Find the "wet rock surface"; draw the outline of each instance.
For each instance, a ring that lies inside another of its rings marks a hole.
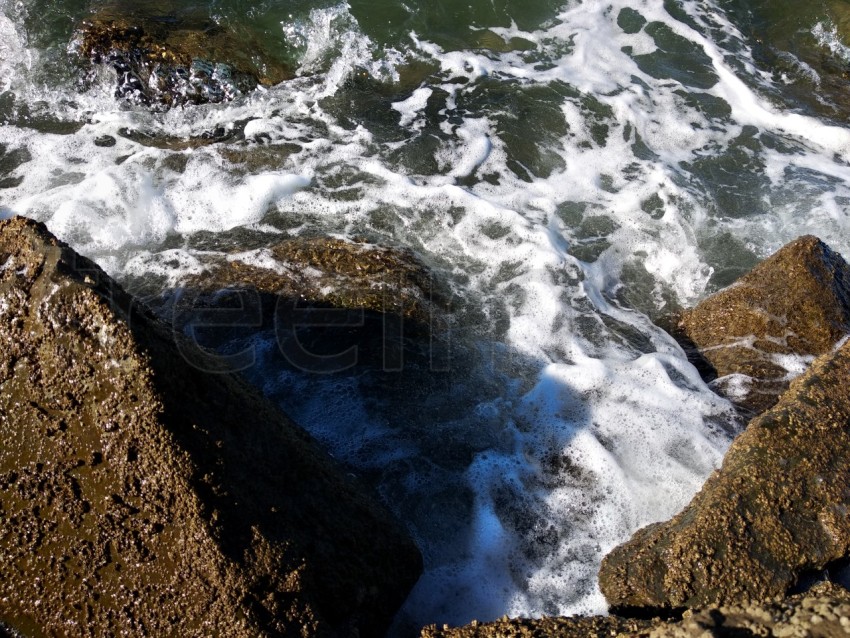
[[[440,309],[447,306],[447,293],[439,289],[429,270],[409,251],[325,237],[286,239],[265,249],[214,260],[204,273],[186,281],[186,288],[211,291],[248,287],[283,298],[299,299],[307,303],[346,309],[359,309],[392,314],[427,325]]]
[[[227,101],[260,85],[270,86],[292,78],[294,74],[285,65],[263,50],[262,45],[245,33],[236,34],[205,16],[175,14],[171,6],[160,6],[155,2],[145,2],[128,7],[118,4],[104,7],[79,27],[73,48],[81,59],[90,62],[93,66],[82,80],[83,85],[90,83],[98,65],[105,65],[114,69],[117,75],[116,97],[151,106],[171,107],[180,105]]]
[[[584,617],[502,620],[491,623],[475,623],[459,628],[429,626],[422,631],[422,638],[598,638],[616,636],[620,638],[730,638],[764,637],[833,638],[850,635],[850,592],[830,583],[823,583],[809,592],[770,602],[742,606],[720,607],[685,612],[680,620],[633,620],[614,616],[604,617]]]
[[[450,320],[448,291],[410,251],[324,237],[287,239],[262,248],[226,255],[203,256],[203,272],[187,277],[179,288],[151,302],[160,316],[180,331],[195,331],[207,348],[216,349],[251,340],[257,334],[273,335],[274,350],[283,357],[279,364],[309,372],[342,372],[357,366],[378,374],[424,366],[449,356],[448,325]],[[375,388],[382,396],[387,391]]]
[[[599,576],[601,590],[614,608],[689,608],[763,600],[785,594],[806,571],[817,570],[847,555],[850,548],[850,490],[850,467],[847,452],[850,448],[850,341],[837,351],[818,358],[806,373],[793,381],[776,406],[753,420],[727,451],[722,467],[711,476],[689,505],[670,521],[645,527],[604,558]]]
[[[813,357],[830,351],[850,330],[850,269],[842,257],[814,236],[804,236],[790,243],[733,284],[701,302],[693,309],[684,313],[679,327],[717,376],[716,387],[751,414],[758,414],[774,405],[789,383],[789,368],[801,368]]]
[[[19,218],[0,223],[0,568],[0,623],[28,635],[182,635],[274,636],[380,635],[422,570],[419,552],[387,512],[318,448],[310,437],[234,376],[190,366],[174,346],[175,335],[89,261],[54,239],[42,225]]]

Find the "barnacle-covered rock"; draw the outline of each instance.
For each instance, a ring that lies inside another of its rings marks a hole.
[[[726,453],[721,469],[712,475],[687,507],[669,521],[646,526],[604,558],[599,574],[600,588],[612,606],[622,608],[675,608],[747,603],[783,595],[807,572],[819,570],[850,554],[850,463],[847,458],[850,446],[850,342],[816,360],[805,374],[797,378],[774,407],[752,420]]]

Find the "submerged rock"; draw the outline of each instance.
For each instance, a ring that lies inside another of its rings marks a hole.
[[[720,378],[716,384],[719,389],[747,410],[757,415],[772,406],[787,387],[795,367],[800,369],[813,357],[830,351],[850,330],[850,269],[844,259],[816,237],[806,236],[791,242],[732,285],[708,298],[683,315],[679,327]]]
[[[820,357],[803,376],[796,378],[775,407],[754,419],[728,450],[721,469],[713,474],[688,506],[670,521],[646,526],[604,558],[599,576],[601,590],[613,608],[681,608],[759,601],[785,594],[808,570],[819,570],[850,552],[850,464],[848,458],[850,439],[850,341],[835,352]]]
[[[447,344],[448,294],[420,261],[409,251],[325,237],[313,238],[295,237],[266,247],[232,254],[202,256],[203,272],[184,279],[179,289],[152,302],[162,318],[180,330],[200,335],[206,348],[217,349],[260,332],[273,331],[282,364],[310,372],[342,372],[356,366],[388,372],[409,364],[429,366],[428,361],[449,357]],[[206,315],[229,312],[227,325],[210,328]]]
[[[422,570],[418,550],[388,513],[316,446],[310,437],[236,377],[197,370],[181,356],[175,335],[89,261],[52,237],[42,224],[19,218],[0,223],[0,552],[0,623],[28,635],[380,636]]]
[[[359,309],[392,314],[427,325],[436,313],[434,306],[446,306],[445,293],[436,289],[431,272],[409,251],[325,237],[311,238],[298,237],[282,241],[266,249],[233,255],[210,263],[203,274],[191,278],[185,283],[188,288],[206,291],[217,291],[228,288],[251,287],[259,292],[342,309]]]
[[[701,638],[786,637],[790,636],[836,638],[850,634],[850,592],[826,582],[805,594],[796,595],[781,600],[743,606],[712,608],[685,612],[680,620],[634,620],[612,616],[502,620],[490,623],[475,623],[456,629],[429,626],[422,631],[422,638],[602,638]]]
[[[78,31],[73,48],[79,56],[95,65],[106,65],[113,68],[117,75],[116,96],[147,105],[172,106],[226,101],[262,85],[274,85],[293,77],[293,72],[264,52],[260,44],[249,40],[246,33],[239,36],[209,20],[188,19],[157,12],[137,12],[127,17],[120,9],[106,7],[82,25]]]

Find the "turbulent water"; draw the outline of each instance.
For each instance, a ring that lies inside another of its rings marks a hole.
[[[335,374],[314,374],[280,362],[274,334],[251,333],[232,348],[250,348],[255,360],[243,373],[324,443],[330,452],[372,483],[420,543],[427,569],[396,621],[395,633],[409,634],[425,623],[456,623],[502,616],[605,612],[595,575],[604,553],[646,523],[669,517],[685,504],[720,460],[738,426],[730,404],[710,391],[677,344],[655,324],[732,280],[786,241],[809,232],[846,254],[850,253],[850,132],[844,127],[850,50],[841,37],[850,15],[847,2],[652,0],[511,0],[353,1],[349,5],[315,0],[159,0],[149,10],[170,16],[201,15],[295,72],[296,79],[242,94],[229,103],[155,111],[114,98],[115,75],[107,68],[83,84],[74,51],[79,23],[102,8],[85,0],[0,0],[0,218],[17,213],[35,218],[135,291],[148,295],[176,288],[214,253],[257,251],[289,235],[333,235],[411,249],[451,293],[451,340],[433,361],[411,360],[385,370],[365,364]],[[221,140],[211,144],[179,143],[205,136]]]

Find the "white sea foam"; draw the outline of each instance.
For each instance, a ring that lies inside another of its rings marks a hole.
[[[107,85],[60,103],[61,90],[26,84],[38,53],[29,51],[0,0],[0,81],[27,100],[55,105],[61,117],[85,124],[68,136],[17,126],[0,127],[5,153],[25,150],[27,159],[4,176],[23,180],[3,190],[0,216],[21,213],[38,219],[120,278],[159,277],[169,289],[203,270],[208,252],[187,245],[197,233],[318,232],[411,246],[447,282],[460,302],[458,347],[468,368],[432,396],[394,381],[300,375],[278,363],[274,334],[251,336],[260,364],[247,375],[316,435],[334,455],[381,479],[378,489],[406,520],[423,548],[428,568],[398,620],[399,632],[420,625],[500,616],[603,612],[606,608],[595,581],[602,555],[642,525],[667,517],[684,505],[720,460],[735,426],[730,404],[710,392],[674,341],[648,318],[701,298],[715,273],[701,240],[726,233],[752,254],[763,256],[799,234],[815,232],[841,252],[850,252],[847,205],[850,200],[850,133],[842,128],[778,108],[751,87],[765,80],[743,48],[736,52],[747,79],[708,33],[673,19],[661,0],[567,3],[554,20],[534,30],[493,27],[495,34],[536,44],[535,51],[445,50],[418,32],[396,48],[380,48],[364,34],[345,4],[316,10],[284,26],[288,40],[301,52],[299,79],[225,104],[154,113],[115,105]],[[629,35],[617,23],[625,7],[692,43],[717,83],[696,87],[674,77],[653,77],[637,56],[656,54],[659,45],[645,28]],[[387,91],[402,84],[399,62],[416,56],[436,64],[437,73],[408,85],[391,104],[392,123],[337,111],[355,81]],[[155,136],[198,137],[221,127],[244,139],[186,150],[164,150],[133,141],[127,129]],[[698,27],[709,19],[730,37],[744,40],[719,9],[703,2],[683,4]],[[273,256],[260,250],[230,256],[277,269]],[[258,169],[223,150],[230,149],[258,159]],[[94,146],[96,137],[113,136],[114,147]],[[740,180],[725,182],[730,170],[741,170]]]
[[[399,125],[403,127],[407,127],[414,123],[420,116],[427,104],[428,98],[432,95],[433,91],[431,88],[421,87],[416,89],[410,97],[402,101],[396,102],[392,104],[392,108],[401,114]]]

